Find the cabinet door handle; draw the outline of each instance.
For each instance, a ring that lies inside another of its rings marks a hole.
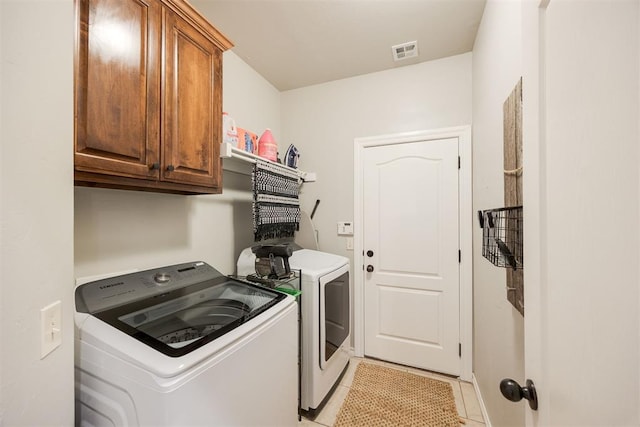
[[[160,164],[156,162],[149,166],[150,170],[158,170],[160,168]]]
[[[174,171],[174,169],[175,169],[173,165],[168,165],[166,168],[166,170],[170,172]]]

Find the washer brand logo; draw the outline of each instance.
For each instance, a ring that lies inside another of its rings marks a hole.
[[[102,289],[105,289],[116,286],[123,285],[124,285],[124,282],[118,282],[114,283],[103,285],[98,288]]]

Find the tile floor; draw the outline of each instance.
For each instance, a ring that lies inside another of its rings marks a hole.
[[[321,427],[329,427],[333,426],[338,413],[349,390],[357,366],[363,359],[369,363],[373,363],[421,375],[448,382],[452,385],[454,395],[457,409],[461,418],[464,419],[466,427],[485,426],[479,403],[472,384],[449,377],[440,375],[426,371],[372,359],[365,359],[352,357],[347,371],[343,377],[340,383],[324,407],[314,420],[307,419],[303,417],[300,426]]]

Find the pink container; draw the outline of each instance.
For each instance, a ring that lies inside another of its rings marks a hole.
[[[278,147],[269,127],[263,133],[260,138],[258,142],[258,155],[264,158],[275,162],[277,161]]]

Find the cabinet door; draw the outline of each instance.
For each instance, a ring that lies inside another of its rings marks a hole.
[[[79,26],[76,77],[76,117],[75,165],[77,170],[132,177],[157,178],[160,173],[151,165],[159,163],[160,78],[161,4],[156,0],[78,0]]]
[[[221,187],[221,161],[219,157],[221,130],[221,79],[222,51],[207,37],[171,10],[166,9],[165,14],[164,39],[166,56],[163,84],[163,134],[162,138],[163,156],[162,179],[166,181],[204,186],[217,188]]]

